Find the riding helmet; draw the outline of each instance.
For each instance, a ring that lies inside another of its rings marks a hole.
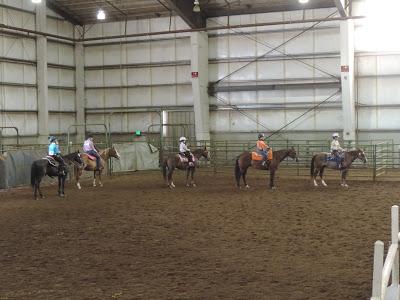
[[[179,142],[185,142],[186,141],[186,137],[180,137]]]

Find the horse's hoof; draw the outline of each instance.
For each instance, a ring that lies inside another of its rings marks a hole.
[[[324,182],[322,182],[322,185],[325,187],[329,186]]]
[[[60,194],[58,195],[60,198],[64,198],[65,196],[65,194]]]
[[[192,187],[196,187],[198,186],[194,183],[193,182]]]
[[[38,200],[38,197],[34,197],[34,200]]]
[[[172,184],[171,182],[170,187],[175,188],[175,184],[173,182]]]
[[[79,182],[77,185],[77,187],[80,191],[81,190],[81,186]]]
[[[43,199],[46,197],[42,195],[41,194],[40,198]]]
[[[186,184],[186,187],[190,187],[190,184]]]
[[[98,185],[101,187],[103,187],[103,184]]]
[[[272,185],[271,190],[275,190],[276,188],[277,187],[273,186]]]
[[[93,184],[93,187],[96,187],[96,184]]]
[[[251,187],[248,185],[246,185],[245,188],[248,189]]]

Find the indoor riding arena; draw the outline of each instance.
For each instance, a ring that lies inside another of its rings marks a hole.
[[[400,42],[398,37],[400,1],[396,0],[140,0],[2,0],[0,4],[0,271],[0,299],[265,299],[270,300],[399,299],[400,109]]]

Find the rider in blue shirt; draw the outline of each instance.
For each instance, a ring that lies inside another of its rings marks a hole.
[[[61,155],[61,153],[59,147],[57,138],[53,136],[52,135],[49,139],[50,145],[49,143],[48,150],[48,156],[50,156],[56,161],[59,163],[59,170],[61,170],[62,166],[66,165]]]

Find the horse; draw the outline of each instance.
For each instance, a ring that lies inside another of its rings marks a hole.
[[[344,158],[342,162],[342,167],[339,169],[336,161],[329,161],[328,157],[332,154],[324,152],[316,154],[312,157],[310,171],[314,186],[318,186],[316,179],[317,174],[319,173],[320,179],[323,186],[328,186],[323,179],[323,175],[325,167],[332,169],[339,170],[341,173],[341,186],[348,187],[346,181],[346,177],[349,169],[354,160],[358,159],[366,163],[367,161],[364,151],[358,148],[357,149],[349,151],[344,152]]]
[[[186,170],[186,185],[187,187],[191,186],[196,187],[194,180],[194,175],[197,161],[202,157],[207,158],[205,159],[210,160],[209,153],[206,146],[203,148],[197,149],[192,152],[194,157],[193,166],[189,166],[189,163],[187,159],[182,159],[181,154],[171,154],[164,158],[162,164],[162,168],[163,176],[167,186],[171,188],[175,188],[175,184],[173,182],[172,177],[174,169],[177,168],[181,170]],[[190,184],[189,181],[189,173],[191,177]]]
[[[32,163],[31,170],[31,184],[34,189],[34,199],[38,200],[37,192],[39,192],[40,198],[45,198],[40,188],[40,184],[43,177],[46,175],[52,178],[56,176],[58,177],[58,197],[65,197],[64,188],[64,184],[68,173],[68,169],[67,165],[72,165],[70,164],[79,165],[83,164],[79,151],[77,151],[66,155],[62,157],[66,164],[59,169],[55,164],[50,158],[44,158],[37,160]]]
[[[113,157],[120,160],[120,156],[117,150],[112,146],[111,148],[107,148],[103,150],[99,151],[99,153],[101,158],[100,163],[100,169],[96,171],[96,161],[95,157],[92,157],[85,153],[81,153],[81,157],[84,163],[84,167],[82,168],[75,167],[74,170],[77,188],[81,190],[81,186],[79,180],[82,175],[83,170],[88,171],[94,171],[93,187],[96,187],[96,172],[98,172],[99,180],[99,184],[101,188],[103,185],[101,181],[101,176],[102,172],[106,165],[107,161],[110,157]]]
[[[292,146],[292,148],[273,151],[272,155],[272,159],[267,161],[265,165],[262,164],[262,160],[253,160],[251,152],[246,151],[239,155],[236,160],[235,169],[235,175],[237,186],[240,189],[240,179],[243,178],[243,181],[246,188],[250,188],[246,181],[246,174],[249,167],[251,166],[256,169],[265,170],[270,170],[270,181],[269,186],[271,189],[275,189],[274,181],[275,173],[277,170],[280,163],[287,157],[289,157],[298,161],[297,155],[295,150]]]

